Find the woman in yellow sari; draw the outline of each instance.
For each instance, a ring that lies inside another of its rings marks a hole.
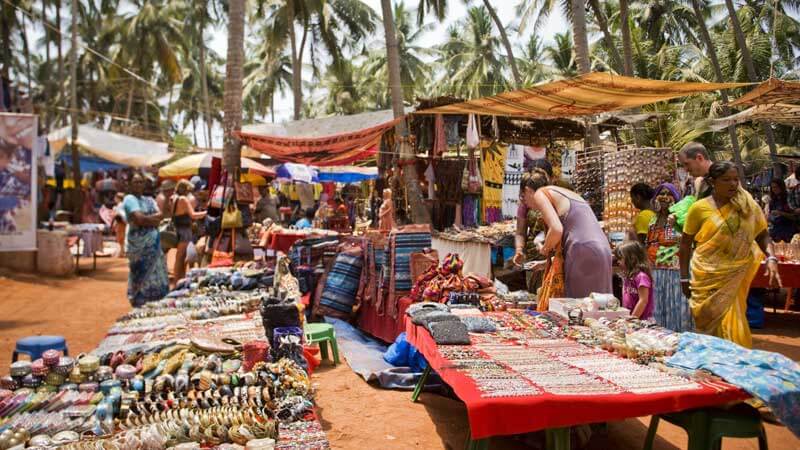
[[[761,210],[749,194],[740,186],[737,168],[730,162],[722,161],[711,164],[707,178],[711,188],[710,192],[701,193],[701,199],[691,206],[687,214],[681,242],[680,261],[681,287],[690,304],[697,331],[726,339],[748,348],[752,348],[752,339],[746,316],[746,300],[750,285],[759,268],[763,254],[767,255],[767,273],[771,284],[780,284],[777,261],[771,251],[771,243],[767,230],[767,222]],[[692,277],[689,277],[690,260]]]

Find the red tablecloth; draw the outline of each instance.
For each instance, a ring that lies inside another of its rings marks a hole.
[[[779,263],[779,271],[783,287],[790,288],[800,288],[800,264],[792,263]],[[765,288],[769,287],[769,278],[764,275],[766,269],[763,263],[750,286],[755,287]]]
[[[358,327],[363,331],[385,342],[390,343],[394,342],[397,336],[405,330],[405,313],[407,309],[414,301],[408,297],[401,297],[397,302],[397,318],[394,318],[385,311],[383,315],[379,315],[374,304],[369,304],[363,305],[359,313],[358,322]]]
[[[268,248],[276,251],[280,251],[284,253],[288,253],[292,245],[297,241],[310,236],[306,234],[292,233],[273,233],[268,244]]]
[[[717,405],[745,399],[749,397],[745,392],[731,385],[722,390],[702,385],[699,389],[646,394],[623,393],[612,395],[562,395],[547,393],[529,396],[513,397],[483,398],[474,381],[458,369],[452,368],[452,363],[441,355],[436,344],[430,334],[425,328],[414,325],[408,320],[406,326],[407,340],[421,352],[432,367],[466,405],[472,438],[476,440],[493,436],[519,434],[551,428],[558,428],[590,423],[595,423]]]

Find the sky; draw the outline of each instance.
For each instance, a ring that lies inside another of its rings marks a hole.
[[[466,16],[466,8],[461,0],[450,1],[451,6],[443,23],[435,23],[432,31],[428,33],[429,42],[434,46],[445,41],[447,27]],[[543,25],[539,33],[544,45],[552,43],[554,34],[570,30],[569,26],[562,14],[554,12]],[[516,9],[519,0],[502,0],[492,2],[501,21],[507,25],[518,25]],[[294,107],[290,91],[287,95],[276,99],[276,122],[291,120]],[[224,28],[215,33],[209,45],[216,52],[224,57],[227,46],[227,37]],[[216,123],[212,131],[212,143],[215,148],[222,147],[222,129]],[[380,0],[362,0],[369,6],[381,17],[381,9]],[[509,32],[509,38],[513,44],[522,43],[523,39],[517,39],[517,32]],[[379,25],[379,30],[375,32],[376,40],[383,41],[383,28]],[[410,9],[416,7],[418,0],[406,0],[406,6]],[[199,146],[205,146],[202,137],[198,136]],[[477,6],[483,2],[473,0],[472,5]],[[527,39],[531,32],[529,28],[524,37]],[[304,79],[308,80],[311,74],[305,73]],[[428,20],[433,23],[436,19],[431,16]],[[191,135],[191,129],[186,129],[187,134]],[[304,101],[310,100],[304,97]]]

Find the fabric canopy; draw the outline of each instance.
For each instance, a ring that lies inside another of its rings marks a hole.
[[[732,125],[750,121],[758,121],[763,120],[769,122],[794,126],[800,126],[800,105],[780,104],[759,104],[744,111],[726,117],[715,119],[709,127],[714,131],[718,131]]]
[[[329,182],[352,183],[378,178],[378,171],[377,167],[336,166],[338,167],[322,167],[318,169],[318,177],[320,182]]]
[[[308,183],[319,182],[318,173],[316,169],[307,165],[292,163],[285,163],[276,167],[276,175],[278,179]]]
[[[774,104],[783,103],[800,103],[800,82],[794,81],[786,81],[773,78],[770,79],[760,84],[755,88],[741,97],[730,103],[732,106],[743,105]]]
[[[244,144],[253,149],[283,161],[318,166],[330,166],[345,165],[374,156],[377,152],[383,134],[394,127],[401,119],[394,119],[391,111],[379,111],[348,116],[343,116],[297,121],[282,125],[264,124],[244,127],[242,131],[237,134]]]
[[[76,144],[84,151],[109,161],[127,166],[140,167],[152,166],[167,160],[173,156],[168,151],[168,144],[131,137],[98,129],[89,125],[79,125],[78,130],[78,138]],[[47,137],[53,152],[58,155],[71,140],[71,127],[64,127],[50,133]]]
[[[475,114],[535,118],[551,118],[592,115],[611,111],[627,109],[680,97],[704,92],[743,86],[748,83],[707,83],[662,81],[621,76],[603,72],[595,72],[575,78],[562,80],[473,100],[417,111],[417,114]]]
[[[164,166],[159,171],[159,177],[166,178],[184,178],[199,174],[201,170],[211,170],[212,158],[221,158],[221,153],[204,152],[187,156]],[[275,170],[250,159],[241,157],[241,167],[243,171],[260,175],[273,177],[276,175]]]
[[[82,173],[92,172],[104,170],[105,171],[121,169],[129,166],[123,164],[119,164],[106,160],[102,158],[85,155],[80,155],[79,159],[80,168]],[[72,164],[71,154],[60,152],[55,162],[57,168],[61,165],[62,161],[66,166],[71,168]]]

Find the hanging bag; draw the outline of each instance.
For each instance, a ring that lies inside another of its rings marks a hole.
[[[223,229],[228,229],[243,228],[243,220],[241,212],[234,201],[230,201],[226,209],[223,211],[221,227]]]
[[[179,239],[173,220],[175,213],[178,200],[176,199],[173,204],[172,214],[170,218],[162,220],[161,224],[159,226],[159,235],[161,247],[164,252],[177,247]]]
[[[251,204],[255,202],[253,190],[251,182],[246,182],[234,181],[234,187],[236,202],[246,204]],[[234,180],[239,180],[239,175],[237,169],[237,174],[234,178]]]
[[[207,266],[211,268],[222,267],[228,267],[234,265],[234,233],[231,229],[230,252],[226,252],[218,250],[219,245],[223,238],[223,232],[221,231],[215,242],[214,249],[212,254],[211,263]]]

